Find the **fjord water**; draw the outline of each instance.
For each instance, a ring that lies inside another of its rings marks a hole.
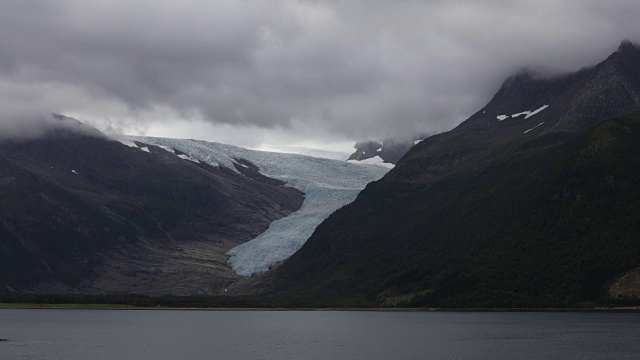
[[[516,313],[305,311],[164,311],[104,310],[35,310],[1,309],[0,314],[0,337],[10,341],[0,342],[0,359],[475,359],[640,359],[640,313]]]

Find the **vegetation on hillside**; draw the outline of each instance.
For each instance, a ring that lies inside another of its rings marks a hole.
[[[433,181],[420,184],[386,180],[370,184],[354,203],[339,210],[320,226],[305,246],[278,270],[278,285],[282,293],[338,297],[357,296],[389,306],[466,307],[567,307],[637,302],[631,299],[611,299],[606,290],[618,276],[640,266],[640,112],[636,111],[607,121],[558,145],[557,135],[542,135],[532,142],[521,141],[492,151],[489,155],[478,157]]]

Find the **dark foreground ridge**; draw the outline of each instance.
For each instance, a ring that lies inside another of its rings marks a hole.
[[[600,65],[561,78],[541,79],[528,73],[522,73],[506,81],[490,103],[452,131],[428,138],[411,149],[384,178],[368,185],[355,202],[339,210],[322,223],[305,245],[275,272],[275,292],[281,294],[361,298],[389,306],[452,307],[581,307],[633,299],[640,291],[640,232],[640,111],[632,110],[640,104],[640,50],[626,42]]]

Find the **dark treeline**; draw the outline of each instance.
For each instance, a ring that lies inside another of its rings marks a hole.
[[[135,294],[99,294],[95,295],[81,294],[34,294],[0,293],[0,303],[47,304],[90,304],[127,305],[139,307],[208,308],[308,308],[363,307],[373,307],[378,306],[371,301],[360,299],[329,299],[305,297],[244,296],[182,296],[166,295],[158,297]]]
[[[611,298],[610,287],[640,265],[640,109],[605,122],[587,132],[562,141],[554,134],[510,145],[487,155],[466,160],[463,167],[422,184],[401,180],[422,172],[426,165],[419,159],[435,157],[427,147],[413,151],[416,162],[406,160],[388,174],[401,177],[396,182],[387,176],[380,181],[369,184],[358,196],[356,201],[338,210],[322,223],[303,247],[278,268],[278,284],[283,291],[294,285],[299,293],[343,296],[353,294],[381,297],[380,303],[392,306],[448,308],[586,308],[640,304],[639,300]],[[442,149],[464,147],[468,137],[451,139]],[[626,294],[631,295],[638,284],[624,284]]]
[[[137,307],[150,308],[164,307],[169,308],[259,308],[269,309],[274,308],[289,308],[293,309],[314,308],[431,308],[435,304],[418,300],[395,305],[383,304],[372,299],[356,298],[348,299],[281,296],[179,296],[167,295],[158,297],[135,294],[101,294],[97,295],[77,294],[34,294],[0,293],[0,303],[52,305],[63,304],[90,304],[125,305]],[[640,299],[628,298],[610,298],[598,303],[591,302],[568,304],[541,303],[537,304],[519,304],[519,305],[499,303],[486,303],[479,306],[477,302],[470,302],[450,303],[444,308],[482,308],[491,309],[515,307],[516,308],[585,308],[606,308],[640,306]]]

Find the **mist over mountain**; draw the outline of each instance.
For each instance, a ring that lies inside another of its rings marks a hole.
[[[0,288],[4,291],[39,292],[130,292],[154,294],[204,294],[222,291],[227,283],[238,278],[226,263],[225,252],[232,247],[247,241],[264,231],[272,221],[287,215],[301,207],[304,195],[278,181],[253,172],[238,173],[228,168],[212,166],[153,145],[136,142],[120,143],[73,119],[57,114],[41,135],[0,140]]]
[[[26,136],[13,136],[0,141],[0,292],[38,293],[132,293],[154,295],[170,294],[174,295],[225,294],[228,288],[251,274],[266,271],[287,258],[303,244],[321,221],[338,208],[352,201],[367,183],[380,178],[388,170],[382,167],[350,164],[342,160],[325,159],[293,154],[255,151],[228,145],[193,140],[139,137],[120,137],[116,140],[73,118],[57,114],[42,122],[41,132]]]
[[[521,72],[506,80],[490,102],[453,130],[429,137],[412,148],[383,179],[369,184],[353,203],[339,210],[321,224],[306,244],[275,272],[279,292],[341,298],[361,298],[387,306],[500,307],[576,306],[617,301],[611,297],[636,294],[640,284],[629,281],[640,266],[640,245],[638,241],[640,166],[636,155],[640,148],[640,106],[640,49],[625,40],[618,50],[596,66],[563,76],[547,78]]]
[[[427,135],[419,135],[417,136],[413,136],[412,140],[397,140],[365,141],[359,142],[354,145],[355,150],[347,160],[361,162],[370,159],[380,159],[383,163],[395,164],[408,152],[410,148],[417,144],[427,137]]]
[[[576,70],[597,62],[615,49],[616,42],[626,37],[639,41],[640,25],[636,20],[640,4],[634,1],[613,0],[605,4],[595,0],[522,0],[505,5],[498,1],[403,1],[393,4],[382,1],[353,0],[348,2],[276,0],[204,2],[199,0],[169,1],[138,1],[135,6],[124,0],[98,0],[88,3],[75,0],[43,1],[4,0],[0,6],[0,28],[5,40],[0,43],[0,122],[11,121],[16,126],[31,114],[54,112],[76,117],[108,133],[194,138],[256,148],[265,145],[309,147],[310,143],[327,146],[368,139],[409,140],[418,133],[436,134],[451,129],[490,99],[504,78],[526,65],[547,77]]]
[[[640,243],[636,242],[640,220],[640,164],[636,155],[640,147],[640,48],[624,40],[617,50],[597,65],[564,75],[542,76],[531,70],[519,71],[507,79],[489,102],[451,131],[427,136],[419,132],[408,141],[361,141],[348,161],[315,158],[301,155],[265,153],[197,140],[133,137],[114,139],[64,114],[2,123],[7,129],[0,142],[0,288],[5,292],[192,294],[264,294],[282,299],[320,299],[326,304],[354,303],[381,306],[488,307],[552,307],[597,305],[633,301],[639,292]]]
[[[0,117],[0,141],[10,140],[15,141],[30,140],[47,136],[63,136],[67,134],[83,135],[101,138],[106,138],[107,136],[93,127],[88,126],[77,120],[60,114],[48,114],[44,114],[32,115],[23,117],[13,118],[9,116],[4,116]]]

